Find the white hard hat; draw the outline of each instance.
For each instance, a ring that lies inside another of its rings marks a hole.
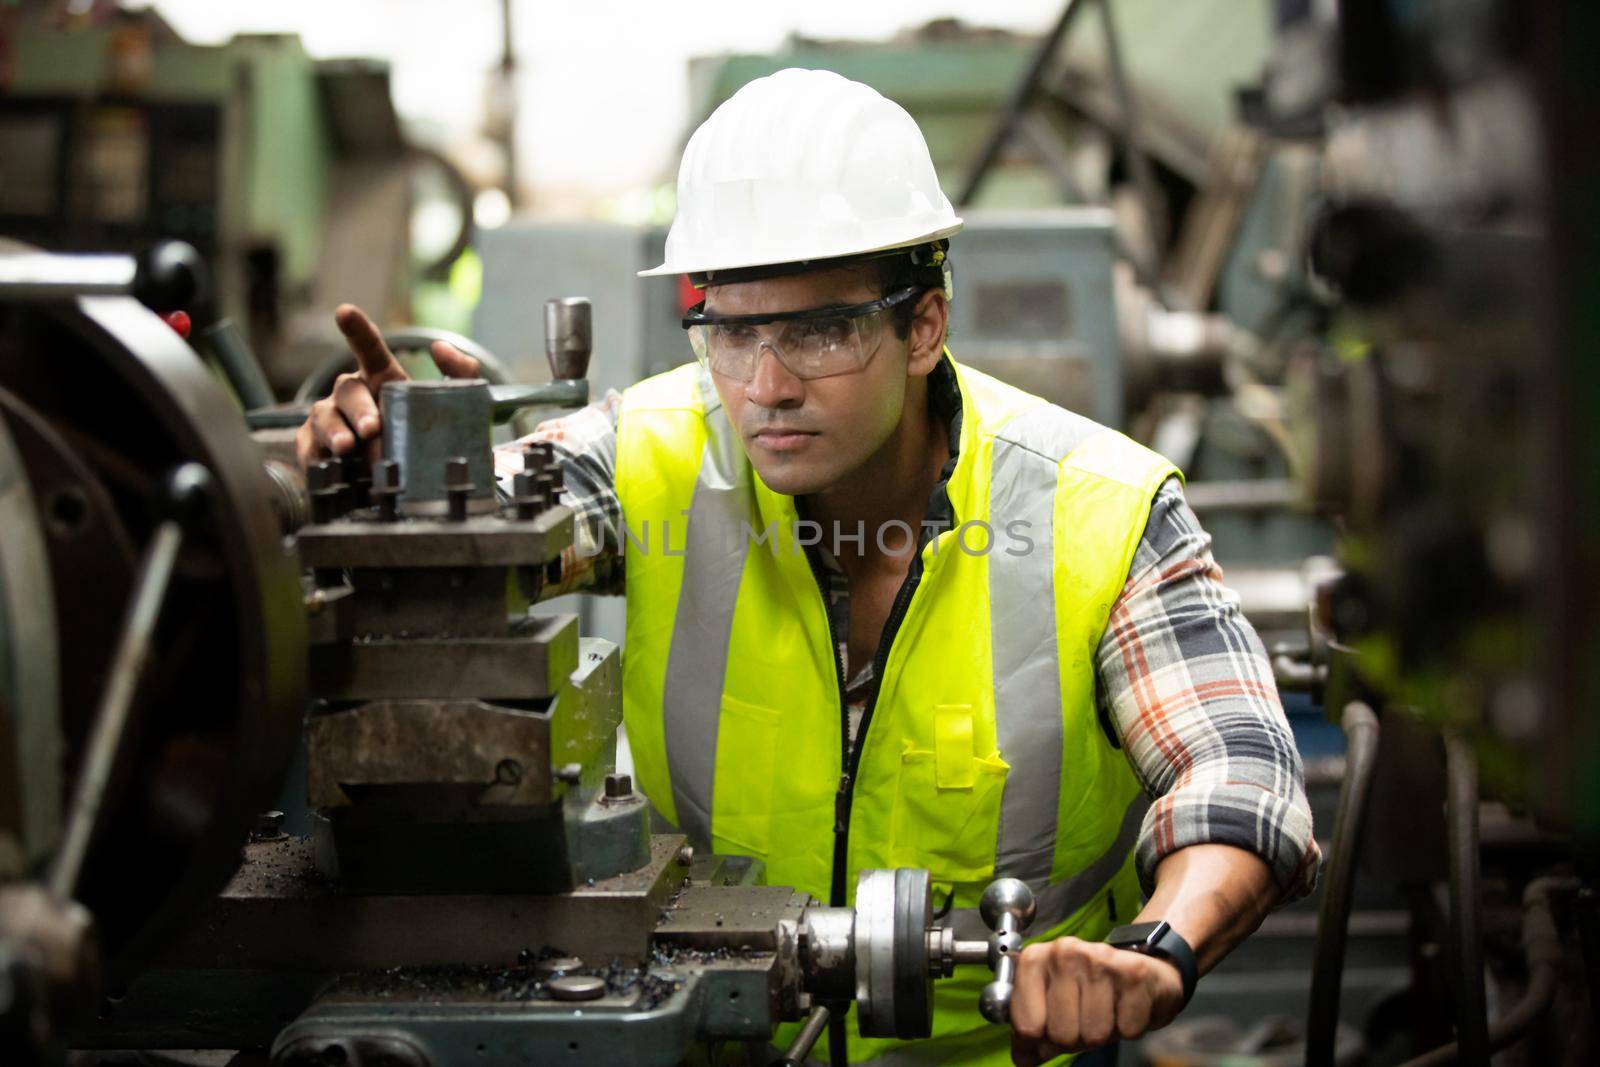
[[[861,255],[931,242],[955,234],[963,224],[941,189],[922,133],[906,110],[870,87],[828,71],[789,68],[748,83],[718,107],[690,138],[679,167],[677,212],[666,241],[664,263],[639,275],[691,274]]]

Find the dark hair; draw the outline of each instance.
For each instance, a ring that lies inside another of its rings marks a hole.
[[[877,271],[877,285],[881,295],[886,296],[905,288],[914,287],[921,289],[945,289],[948,263],[947,244],[942,241],[932,246],[920,246],[903,254],[882,257],[867,262]],[[896,336],[903,340],[907,337],[921,296],[920,292],[916,300],[908,300],[892,308],[893,321]]]

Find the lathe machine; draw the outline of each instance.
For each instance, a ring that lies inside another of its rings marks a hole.
[[[554,300],[546,309],[552,382],[532,387],[446,379],[385,384],[382,457],[327,461],[306,472],[265,455],[209,369],[157,313],[192,296],[197,263],[172,248],[144,258],[47,256],[13,245],[0,249],[0,946],[0,1061],[53,1062],[76,1050],[239,1049],[237,1063],[405,1065],[488,1063],[678,1064],[719,1042],[762,1064],[779,1023],[805,1020],[781,1062],[801,1062],[831,1017],[853,1005],[866,1036],[926,1035],[934,980],[967,963],[995,969],[981,1008],[994,1021],[1006,1018],[1014,960],[1034,905],[1022,882],[996,882],[976,916],[933,917],[926,870],[864,871],[851,908],[828,907],[787,887],[764,885],[751,862],[695,852],[680,834],[651,834],[647,802],[613,763],[622,692],[618,648],[579,634],[576,617],[527,610],[558,579],[574,528],[549,448],[530,447],[508,493],[497,491],[491,459],[491,422],[527,407],[577,407],[588,401],[589,303]],[[287,835],[273,802],[295,751],[302,750],[312,834]]]

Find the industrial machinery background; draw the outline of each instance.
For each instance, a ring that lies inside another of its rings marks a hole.
[[[1593,194],[1600,172],[1592,137],[1578,132],[1598,111],[1592,61],[1600,26],[1593,4],[1484,2],[1447,5],[1280,5],[1278,43],[1262,88],[1244,96],[1248,116],[1268,142],[1313,148],[1317,165],[1303,255],[1308,279],[1280,287],[1275,321],[1292,470],[1302,497],[1338,523],[1337,567],[1319,584],[1298,649],[1279,660],[1279,679],[1313,690],[1349,740],[1325,877],[1304,1047],[1307,1065],[1333,1064],[1356,878],[1391,886],[1408,912],[1411,981],[1361,1021],[1373,1062],[1462,1063],[1593,1063],[1600,1006],[1600,913],[1597,909],[1600,737],[1596,730],[1596,477],[1593,276],[1600,261]]]

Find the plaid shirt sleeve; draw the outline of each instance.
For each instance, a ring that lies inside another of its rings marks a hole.
[[[603,398],[569,415],[541,423],[533,433],[495,449],[495,475],[504,495],[509,495],[513,476],[522,469],[521,451],[526,444],[536,441],[550,441],[562,470],[564,489],[561,502],[574,511],[575,543],[563,552],[561,581],[544,589],[541,599],[581,590],[596,594],[619,595],[623,592],[622,507],[615,486],[617,423],[622,401],[621,394],[610,389]]]
[[[1180,482],[1171,478],[1157,493],[1126,584],[1113,609],[1096,657],[1100,712],[1113,728],[1145,790],[1154,801],[1143,822],[1135,859],[1146,893],[1153,889],[1155,868],[1169,854],[1195,843],[1223,843],[1251,851],[1270,865],[1284,902],[1307,895],[1314,886],[1322,856],[1313,836],[1301,761],[1280,703],[1266,653],[1210,553],[1210,539],[1183,498]]]

